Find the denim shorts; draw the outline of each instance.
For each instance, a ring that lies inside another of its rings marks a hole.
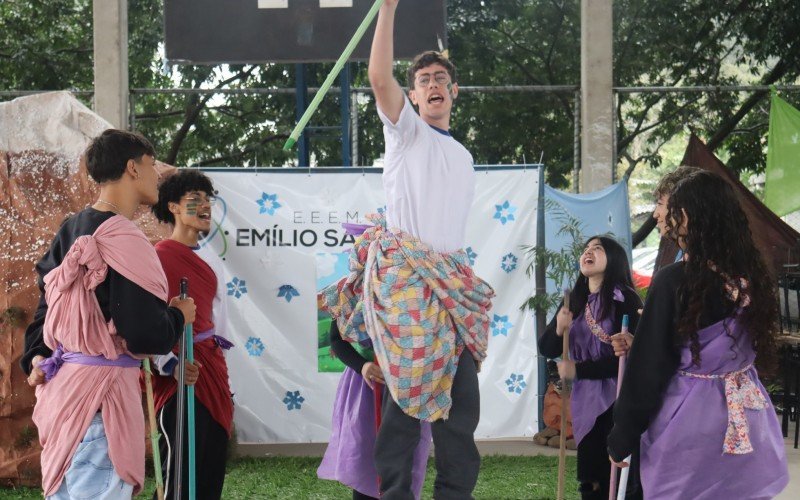
[[[55,494],[46,498],[54,500],[112,500],[131,499],[133,491],[133,486],[124,482],[114,469],[108,453],[108,443],[103,424],[101,413],[98,412],[93,418],[85,435],[74,455],[60,487]]]

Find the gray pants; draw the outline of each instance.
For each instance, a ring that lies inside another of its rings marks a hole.
[[[453,404],[447,420],[440,419],[431,425],[435,451],[435,462],[437,473],[434,486],[434,498],[442,500],[456,499],[460,500],[472,498],[472,492],[476,484],[480,467],[480,456],[474,441],[474,432],[480,419],[480,398],[476,367],[471,354],[465,349],[460,358],[451,393]],[[381,480],[381,498],[387,500],[400,500],[413,499],[412,488],[412,467],[415,450],[420,438],[420,421],[404,413],[386,390],[383,399],[382,421],[375,445],[375,465]]]

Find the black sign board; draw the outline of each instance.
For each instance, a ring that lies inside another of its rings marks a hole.
[[[319,62],[336,60],[340,55],[373,4],[375,0],[165,0],[166,58],[172,62],[200,64],[281,62]],[[395,59],[409,59],[422,51],[446,48],[446,8],[444,0],[402,0],[398,5],[395,27]],[[374,29],[374,22],[354,52],[351,60],[367,60]]]

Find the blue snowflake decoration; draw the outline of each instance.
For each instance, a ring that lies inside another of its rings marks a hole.
[[[508,321],[508,315],[502,316],[494,314],[491,324],[492,336],[498,336],[502,335],[507,337],[510,330],[514,325]]]
[[[277,200],[278,196],[277,194],[269,194],[263,191],[261,198],[256,201],[260,208],[259,210],[259,214],[263,214],[266,213],[270,215],[275,215],[276,210],[282,206]]]
[[[496,209],[495,214],[493,218],[499,220],[504,225],[508,222],[516,220],[514,214],[518,208],[513,206],[506,200],[505,202],[499,205],[495,205]]]
[[[300,410],[302,403],[306,400],[300,395],[300,391],[287,391],[282,403],[286,404],[288,410],[290,411],[294,409]]]
[[[231,282],[227,283],[227,296],[233,296],[238,299],[243,295],[247,293],[246,283],[245,280],[234,277]]]
[[[507,273],[510,273],[516,269],[517,267],[518,258],[511,252],[503,257],[501,264],[501,269]]]
[[[265,349],[264,345],[260,338],[254,337],[249,337],[245,345],[245,347],[249,355],[255,357],[260,357]]]
[[[283,297],[289,304],[293,298],[301,295],[298,290],[291,285],[283,285],[279,288],[278,297]]]
[[[478,255],[472,248],[473,247],[467,247],[465,250],[471,266],[474,266],[475,264],[476,259]]]
[[[508,387],[508,392],[513,393],[520,394],[527,385],[524,379],[524,375],[520,374],[519,375],[512,373],[508,379],[505,382]]]

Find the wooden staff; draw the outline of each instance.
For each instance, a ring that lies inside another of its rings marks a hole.
[[[148,416],[150,431],[150,435],[152,450],[152,456],[154,464],[155,478],[158,500],[164,500],[164,486],[162,474],[159,444],[159,433],[157,429],[153,392],[151,367],[149,358],[143,359],[143,365],[145,381]]]

